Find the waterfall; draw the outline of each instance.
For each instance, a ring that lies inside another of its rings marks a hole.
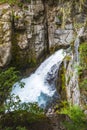
[[[40,107],[44,108],[55,99],[58,99],[59,97],[59,96],[56,89],[55,84],[56,79],[58,72],[59,67],[63,60],[66,54],[66,52],[62,49],[56,52],[42,63],[39,68],[35,71],[36,72],[30,75],[32,76],[22,79],[21,81],[25,83],[24,88],[21,88],[18,83],[15,84],[12,90],[11,94],[15,94],[15,95],[19,96],[19,97],[21,101],[21,103],[28,103],[28,102],[32,103],[37,102]]]

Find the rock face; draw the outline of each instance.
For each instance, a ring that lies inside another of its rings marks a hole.
[[[81,26],[83,22],[84,23],[86,15],[86,11],[87,7],[83,5],[83,9],[79,11],[79,4],[78,6],[74,3],[66,1],[64,3],[53,0],[44,0],[46,1],[40,0],[30,0],[32,1],[28,3],[24,2],[21,8],[16,5],[12,7],[10,5],[6,4],[1,4],[0,7],[0,67],[3,67],[11,63],[12,64],[24,68],[36,64],[36,62],[40,62],[40,60],[50,52],[52,51],[52,52],[61,47],[65,48],[66,47],[70,46],[71,43],[75,37],[75,34],[77,30],[78,32],[78,27],[76,31],[74,26]],[[75,20],[75,25],[74,23]]]
[[[0,67],[3,67],[9,63],[10,63],[11,58],[12,56],[12,62],[16,62],[18,66],[19,65],[21,61],[21,66],[25,66],[30,63],[35,63],[37,59],[43,52],[45,52],[47,44],[46,46],[45,41],[45,29],[44,6],[41,0],[37,0],[39,1],[31,1],[31,4],[24,4],[23,8],[16,7],[12,8],[7,4],[4,4],[0,5],[0,38],[1,36],[0,45]],[[3,36],[4,34],[4,38]]]
[[[12,47],[11,42],[11,36],[12,32],[11,21],[11,15],[10,6],[7,4],[3,5],[0,5],[0,67],[4,67],[3,66],[8,64],[10,62],[11,56],[11,45]]]
[[[47,8],[47,12],[48,28],[49,44],[49,48],[54,47],[54,48],[60,46],[65,47],[69,45],[70,45],[71,41],[73,40],[74,34],[73,30],[72,21],[68,20],[68,17],[67,19],[65,27],[63,27],[65,23],[63,23],[63,12],[61,10],[61,5],[59,4],[56,5],[58,6],[52,6],[48,5]],[[66,7],[66,5],[64,6]],[[66,8],[64,9],[66,10]]]

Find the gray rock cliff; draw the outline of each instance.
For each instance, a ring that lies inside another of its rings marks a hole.
[[[25,2],[23,4],[21,8],[17,5],[13,6],[13,7],[8,4],[1,4],[0,7],[0,58],[0,67],[3,67],[11,63],[15,64],[20,67],[26,67],[30,65],[30,64],[34,64],[38,62],[45,56],[50,52],[54,52],[57,49],[61,47],[65,48],[69,46],[75,37],[75,32],[76,34],[78,30],[78,26],[83,26],[81,25],[85,22],[86,14],[87,13],[84,13],[87,8],[83,6],[82,12],[78,7],[79,7],[78,3],[77,5],[72,5],[72,3],[67,1],[63,3],[62,2],[58,2],[54,0],[53,1],[31,0],[29,3]],[[75,29],[76,27],[77,25],[77,29]],[[74,10],[74,15],[73,13]]]

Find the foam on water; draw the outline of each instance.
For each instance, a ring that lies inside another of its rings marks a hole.
[[[51,99],[54,95],[56,91],[55,82],[55,78],[57,75],[58,70],[60,65],[64,58],[66,54],[63,49],[60,50],[56,52],[42,63],[38,69],[36,70],[34,74],[33,73],[30,77],[20,80],[25,83],[25,84],[24,88],[20,88],[20,87],[17,82],[15,85],[17,87],[13,87],[13,89],[11,93],[12,94],[18,95],[21,100],[22,103],[26,102],[26,103],[30,102],[34,103],[32,102],[37,102],[39,106],[46,107],[46,103],[49,103]]]

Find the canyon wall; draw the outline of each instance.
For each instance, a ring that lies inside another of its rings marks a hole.
[[[35,0],[31,0],[31,2],[26,2],[22,3],[22,6],[20,7],[17,5],[11,6],[13,5],[5,4],[0,4],[0,40],[0,67],[3,67],[9,65],[7,64],[12,64],[18,66],[22,68],[30,67],[38,62],[42,59],[48,54],[53,52],[57,49],[61,47],[65,48],[69,46],[70,46],[71,42],[73,41],[76,30],[74,30],[74,21],[79,22],[79,27],[84,21],[84,17],[86,17],[82,15],[82,12],[80,13],[78,6],[73,8],[73,7],[72,3],[67,1],[63,3],[60,0],[60,2],[53,0],[54,1],[48,0],[49,1]],[[72,13],[70,12],[74,11],[74,14]],[[73,16],[73,14],[74,15],[74,19]]]

